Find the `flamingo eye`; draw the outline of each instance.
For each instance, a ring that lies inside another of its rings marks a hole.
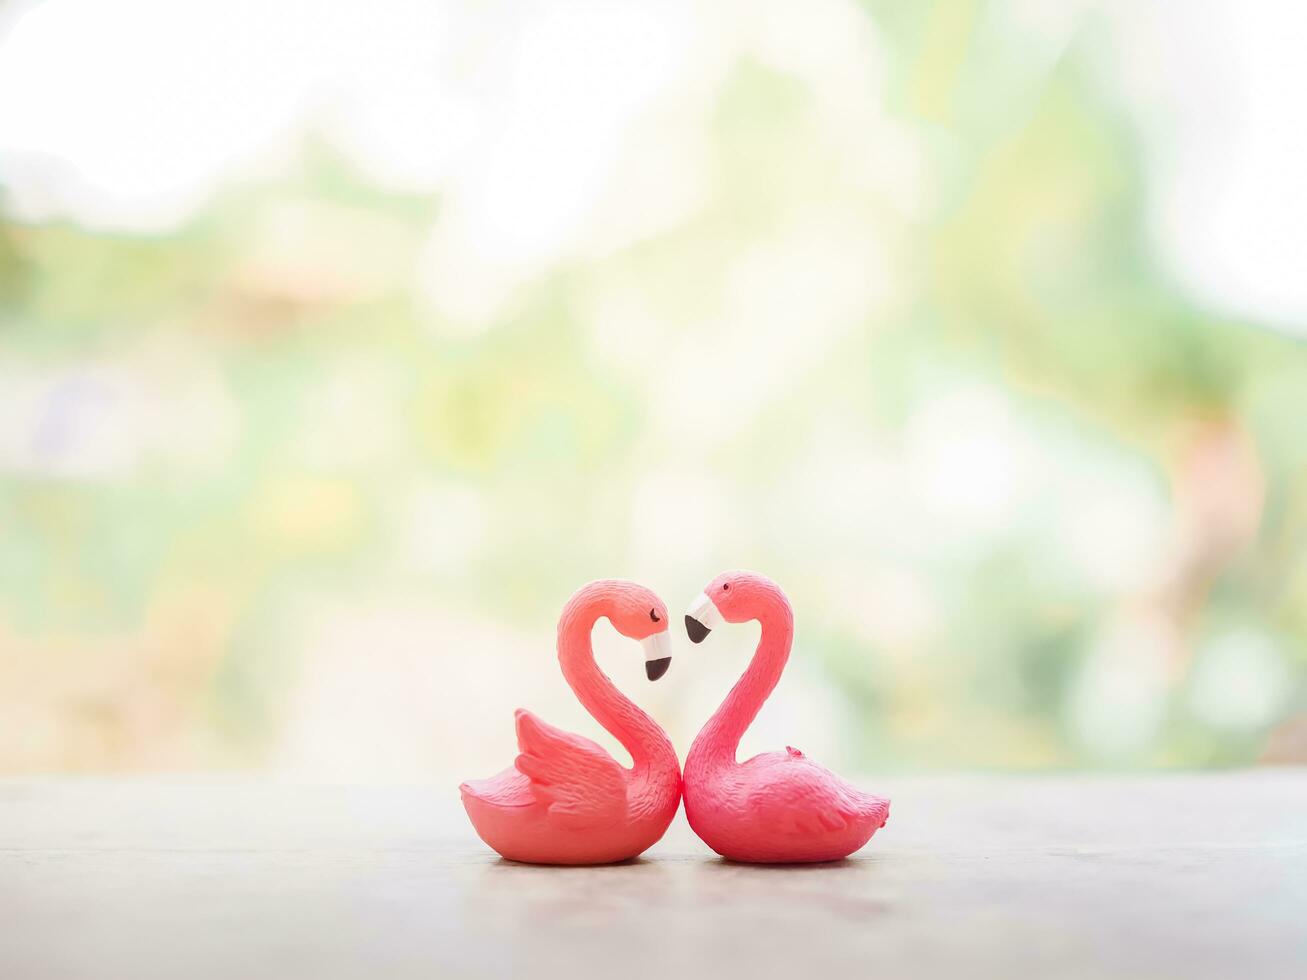
[[[656,609],[651,609],[650,614],[651,620],[656,623],[661,621],[661,617],[657,613]]]

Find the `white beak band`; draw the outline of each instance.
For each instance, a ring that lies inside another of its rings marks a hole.
[[[664,629],[659,632],[651,635],[640,641],[644,649],[646,662],[668,659],[672,656],[670,630]]]
[[[709,630],[716,629],[724,623],[724,619],[714,603],[705,593],[700,593],[691,603],[686,615],[696,620],[704,627]]]

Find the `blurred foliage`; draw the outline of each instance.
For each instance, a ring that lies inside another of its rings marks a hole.
[[[1300,708],[1307,652],[1307,350],[1301,340],[1201,308],[1168,281],[1149,240],[1139,124],[1100,82],[1092,22],[1051,64],[1029,63],[982,24],[991,4],[866,4],[885,59],[878,130],[866,137],[859,102],[831,122],[811,79],[744,53],[729,64],[704,109],[705,195],[682,216],[608,248],[563,244],[473,327],[427,296],[431,240],[451,212],[444,194],[385,189],[321,134],[302,137],[282,175],[232,180],[179,227],[151,234],[98,231],[63,217],[0,226],[0,387],[8,386],[0,491],[0,770],[262,764],[276,758],[293,693],[314,666],[311,640],[288,624],[288,609],[325,624],[352,604],[401,595],[547,639],[561,596],[591,576],[659,571],[690,592],[726,564],[759,567],[786,585],[800,613],[801,644],[840,710],[829,722],[853,764],[888,766],[1228,765],[1255,760],[1272,728]],[[868,142],[891,136],[910,147],[892,179],[867,168]],[[759,288],[779,289],[779,326],[742,318]],[[683,560],[680,521],[703,505],[710,530]],[[828,264],[869,229],[884,255],[852,249],[852,280]],[[451,684],[481,669],[468,649],[452,652]],[[669,386],[660,381],[696,359],[713,361]],[[619,330],[594,325],[615,295]]]

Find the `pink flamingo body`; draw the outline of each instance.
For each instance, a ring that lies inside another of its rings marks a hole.
[[[717,853],[732,860],[754,863],[802,863],[840,860],[862,847],[888,819],[889,800],[860,791],[794,749],[760,754],[741,764],[735,760],[740,739],[779,680],[791,649],[794,617],[787,598],[777,585],[761,575],[740,571],[721,574],[692,605],[685,624],[692,641],[700,643],[717,622],[739,623],[757,619],[761,625],[760,642],[747,670],[694,741],[685,762],[684,797],[687,818],[694,832]]]
[[[651,591],[628,581],[602,580],[583,587],[566,604],[558,625],[558,654],[564,676],[583,706],[630,752],[634,765],[628,770],[592,740],[557,729],[524,710],[515,712],[519,753],[513,766],[491,778],[464,782],[460,788],[465,808],[480,838],[505,858],[529,863],[575,865],[612,863],[635,857],[661,838],[674,816],[680,800],[681,780],[678,758],[664,730],[616,688],[594,661],[590,635],[598,618],[607,617],[621,634],[646,644],[646,672],[652,681],[663,675],[670,661],[667,608]]]

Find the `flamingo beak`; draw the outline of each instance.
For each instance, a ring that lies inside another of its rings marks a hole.
[[[712,629],[719,625],[724,621],[720,612],[710,598],[705,593],[700,593],[691,604],[685,616],[685,625],[688,636],[692,642],[697,644],[703,641]]]
[[[640,641],[645,651],[646,675],[650,681],[655,681],[664,676],[669,668],[671,660],[670,632],[666,628],[656,633],[651,635]]]

